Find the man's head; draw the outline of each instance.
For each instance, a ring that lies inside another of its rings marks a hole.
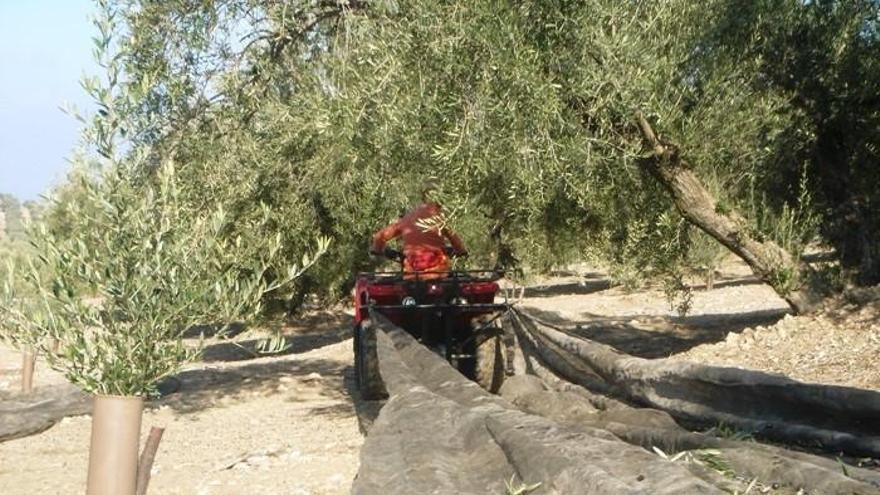
[[[422,201],[426,203],[431,202],[435,202],[436,198],[436,193],[439,188],[439,180],[435,177],[430,177],[422,183],[421,191],[421,197]]]

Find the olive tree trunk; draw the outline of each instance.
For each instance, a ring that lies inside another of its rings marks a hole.
[[[651,151],[651,155],[639,161],[641,165],[668,190],[677,209],[684,218],[722,244],[748,264],[759,279],[774,288],[788,303],[796,313],[810,312],[822,298],[822,293],[813,283],[813,273],[809,266],[795,259],[789,252],[770,240],[759,241],[750,234],[745,220],[734,211],[720,211],[715,200],[688,163],[682,159],[677,148],[673,145],[660,141],[643,115],[639,113],[636,117],[643,139]]]

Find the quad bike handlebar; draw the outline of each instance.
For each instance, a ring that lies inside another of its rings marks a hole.
[[[388,259],[397,261],[403,263],[405,256],[402,251],[387,247],[385,247],[382,253],[371,252],[372,255],[383,256]],[[452,247],[444,247],[444,253],[451,258],[463,257],[468,257],[469,253],[466,251],[459,251]]]
[[[391,260],[395,260],[403,264],[405,257],[402,251],[397,250],[392,248],[386,247],[383,252],[382,255]]]
[[[470,254],[465,250],[460,251],[452,247],[444,247],[444,251],[449,257],[456,258],[467,258]]]

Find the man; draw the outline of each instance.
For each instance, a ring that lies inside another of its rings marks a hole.
[[[444,225],[440,205],[429,198],[437,187],[433,181],[427,181],[422,190],[422,203],[413,208],[396,222],[381,230],[374,235],[370,251],[372,254],[383,255],[387,241],[400,237],[403,244],[404,268],[405,273],[422,272],[431,272],[418,275],[420,279],[443,278],[449,270],[450,264],[445,242],[448,239],[452,246],[451,255],[466,256],[467,252],[461,240],[448,226]]]

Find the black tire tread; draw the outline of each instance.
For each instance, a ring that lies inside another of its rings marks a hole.
[[[386,398],[388,395],[381,377],[378,358],[376,329],[369,319],[365,319],[354,329],[357,334],[355,338],[355,357],[357,381],[362,398],[366,400],[378,400]]]
[[[490,393],[497,393],[504,381],[506,374],[506,349],[501,335],[491,337],[480,344],[476,349],[475,354],[474,381]],[[482,324],[478,318],[474,323],[478,329]],[[497,326],[497,320],[491,324]]]

